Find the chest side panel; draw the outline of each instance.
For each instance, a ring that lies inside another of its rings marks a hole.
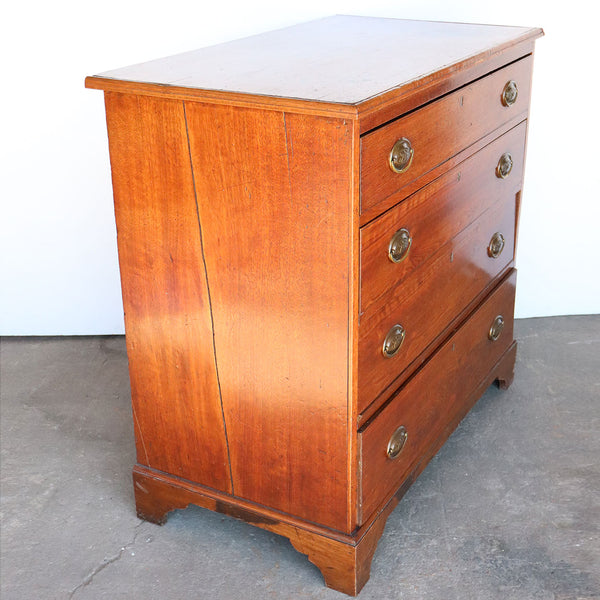
[[[179,101],[106,93],[106,105],[118,241],[138,463],[227,492],[231,491],[230,472],[213,349],[210,304],[203,265],[201,242],[185,126],[183,103]]]
[[[349,297],[352,283],[348,246],[353,240],[351,203],[353,124],[340,119],[186,102],[187,123],[213,312],[216,354],[231,457],[234,495],[339,530],[349,530],[348,499],[349,490],[348,415]]]

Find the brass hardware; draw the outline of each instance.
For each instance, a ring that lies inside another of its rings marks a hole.
[[[384,357],[389,358],[393,357],[399,350],[405,338],[405,330],[403,326],[399,324],[396,324],[390,329],[385,338],[382,349]]]
[[[503,330],[505,324],[504,319],[502,315],[498,315],[494,320],[489,330],[488,334],[488,338],[492,341],[496,341],[500,336]]]
[[[387,455],[389,459],[393,460],[397,458],[400,454],[405,445],[407,438],[407,431],[404,426],[400,426],[395,430],[390,439],[388,443],[387,450]]]
[[[488,246],[487,251],[489,257],[494,258],[498,258],[502,252],[505,245],[505,241],[504,237],[501,232],[497,232],[493,234],[493,235]]]
[[[396,173],[402,173],[409,169],[412,162],[414,153],[411,143],[407,138],[401,138],[397,140],[392,149],[389,156],[389,165],[392,171]]]
[[[518,88],[516,82],[510,79],[505,85],[501,97],[501,101],[504,107],[508,107],[512,105],[516,102],[518,95]]]
[[[512,157],[510,153],[506,152],[500,158],[497,165],[495,173],[497,177],[503,179],[507,177],[510,173],[512,169],[513,165],[513,161]]]
[[[395,233],[391,239],[388,250],[388,256],[391,261],[395,263],[399,263],[407,257],[412,243],[412,238],[408,230],[403,228],[395,232]]]

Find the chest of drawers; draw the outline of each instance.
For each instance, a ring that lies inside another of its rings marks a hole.
[[[534,40],[543,32],[533,29],[338,16],[87,78],[87,87],[104,89],[138,462],[133,473],[138,516],[161,524],[171,510],[193,504],[233,516],[285,536],[321,570],[328,586],[356,595],[368,579],[371,559],[389,513],[480,395],[496,379],[502,387],[511,383],[516,350],[512,330],[515,282],[514,253],[522,183]]]

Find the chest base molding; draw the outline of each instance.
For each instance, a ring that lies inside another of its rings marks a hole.
[[[465,400],[461,410],[424,454],[421,460],[391,497],[374,514],[372,518],[350,535],[345,535],[239,499],[153,469],[137,464],[133,470],[133,476],[136,507],[138,517],[159,525],[165,524],[171,511],[187,508],[191,504],[241,520],[252,525],[287,538],[297,551],[308,556],[309,561],[318,567],[328,587],[355,597],[369,580],[372,559],[388,518],[401,499],[465,416],[489,386],[495,382],[502,389],[507,389],[513,381],[517,343],[513,342],[484,380]]]

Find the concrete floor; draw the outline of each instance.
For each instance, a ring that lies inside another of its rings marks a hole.
[[[319,571],[285,539],[243,523],[196,507],[174,512],[162,528],[136,518],[130,472],[135,460],[124,337],[2,339],[0,360],[2,461],[1,600],[56,599],[234,599],[297,598],[340,599],[345,596],[324,587]],[[433,599],[458,600],[600,599],[600,316],[533,319],[517,321],[516,335],[520,342],[515,382],[507,393],[491,387],[391,515],[374,558],[371,578],[361,594],[361,600]]]

